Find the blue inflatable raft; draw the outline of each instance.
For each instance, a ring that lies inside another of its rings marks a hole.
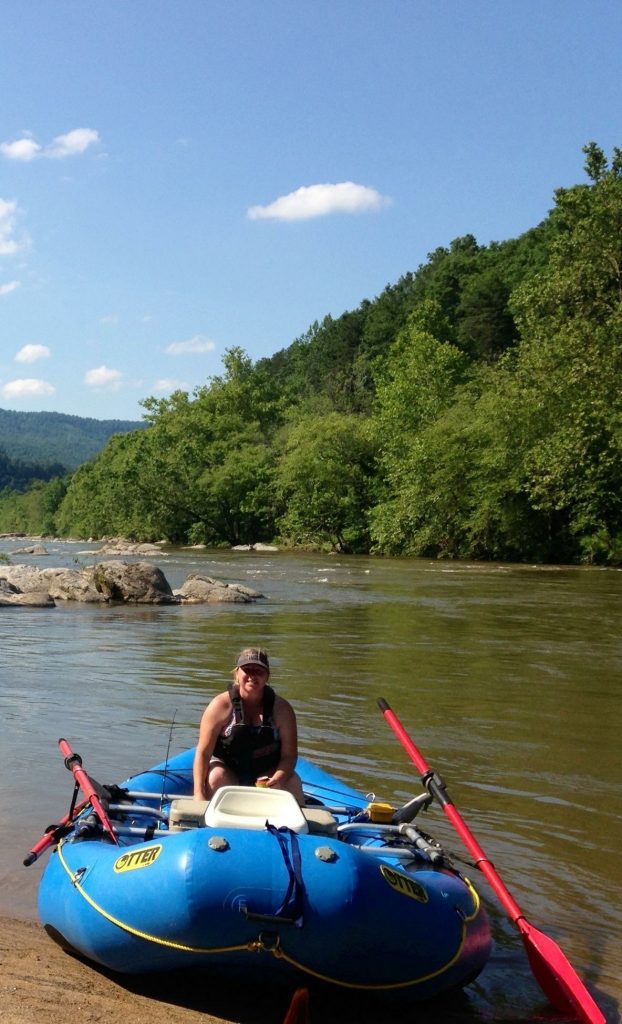
[[[489,923],[473,884],[454,867],[439,845],[415,824],[415,813],[431,799],[424,793],[399,810],[369,800],[301,757],[298,766],[308,804],[301,809],[291,795],[274,789],[225,787],[209,803],[192,800],[192,749],[114,787],[97,787],[115,836],[108,835],[89,805],[55,834],[56,847],[44,871],[39,888],[39,916],[46,931],[64,947],[117,972],[154,972],[188,967],[212,970],[217,974],[257,971],[263,979],[309,985],[314,980],[347,989],[400,993],[420,1000],[469,983],[486,964],[491,944]]]

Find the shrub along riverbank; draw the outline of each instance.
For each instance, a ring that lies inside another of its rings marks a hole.
[[[622,564],[622,152],[615,148],[611,163],[593,142],[584,149],[589,183],[556,191],[554,208],[543,223],[515,240],[481,246],[469,235],[433,252],[423,266],[354,311],[317,323],[286,349],[254,364],[239,348],[226,353],[223,373],[190,395],[178,391],[168,399],[143,401],[148,429],[114,436],[98,456],[68,477],[36,482],[25,492],[6,489],[0,494],[0,530],[82,536],[122,535],[141,540],[167,539],[173,543],[239,544],[266,541],[380,554]]]

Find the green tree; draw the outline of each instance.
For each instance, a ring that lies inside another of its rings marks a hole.
[[[25,490],[19,492],[6,487],[0,493],[0,532],[22,532],[35,535],[44,534],[48,535],[57,533],[56,513],[66,489],[66,482],[60,478],[54,478],[50,481],[34,480]]]
[[[510,288],[497,267],[491,267],[469,277],[465,283],[456,310],[456,337],[458,346],[474,359],[490,361],[497,357],[515,342],[517,333],[513,318],[509,308]]]
[[[277,467],[275,485],[279,502],[283,509],[279,524],[282,534],[295,544],[326,544],[343,552],[368,550],[369,540],[367,518],[373,484],[375,449],[364,418],[331,412],[326,415],[302,417],[288,432]]]
[[[557,192],[557,203],[562,230],[553,247],[547,273],[517,289],[514,301],[522,341],[516,364],[524,418],[529,424],[530,443],[525,455],[526,490],[532,506],[562,523],[570,538],[568,555],[598,561],[619,560],[622,553],[622,402],[620,388],[622,368],[622,172],[617,149],[610,169],[593,143],[587,149],[586,169],[595,183]]]
[[[264,539],[253,534],[256,530],[273,535],[269,489],[265,480],[270,464],[267,439],[279,423],[279,402],[272,385],[239,348],[225,354],[225,373],[195,391],[193,398],[181,390],[166,399],[145,399],[147,430],[114,437],[94,462],[80,468],[72,480],[58,517],[64,531],[97,536],[116,532],[137,539],[157,539],[164,537],[174,543],[203,540],[214,543]],[[254,454],[256,466],[254,479],[248,471]]]
[[[377,549],[391,552],[408,551],[415,520],[419,522],[421,511],[414,504],[413,473],[424,457],[421,447],[421,433],[452,403],[456,388],[463,376],[467,363],[465,356],[454,346],[437,338],[449,335],[449,328],[438,303],[427,302],[411,315],[408,325],[399,335],[386,361],[376,365],[376,398],[372,428],[378,447],[381,484],[380,497],[371,513],[371,534]]]

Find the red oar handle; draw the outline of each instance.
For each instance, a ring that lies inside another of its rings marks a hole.
[[[85,800],[74,808],[73,814],[68,813],[56,824],[49,827],[40,839],[31,849],[29,853],[23,862],[24,866],[29,866],[36,861],[41,854],[43,852],[57,841],[65,826],[78,814],[82,811],[89,801]]]
[[[80,755],[74,753],[66,740],[62,737],[58,742],[59,748],[65,756],[65,765],[73,774],[76,781],[91,804],[104,829],[109,835],[114,843],[118,842],[115,832],[91,779],[82,767],[82,761]]]
[[[378,704],[385,718],[420,773],[422,782],[428,791],[441,805],[444,811],[475,860],[477,866],[485,876],[507,911],[510,918],[520,931],[534,976],[553,1005],[563,1013],[570,1014],[586,1024],[606,1024],[605,1018],[558,945],[551,939],[531,925],[509,892],[495,869],[448,796],[443,780],[428,765],[386,701],[380,697]]]

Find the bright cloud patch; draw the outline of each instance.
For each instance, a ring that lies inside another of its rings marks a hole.
[[[20,285],[20,281],[12,281],[4,284],[0,285],[0,297],[9,294],[17,289]]]
[[[214,351],[215,347],[215,343],[204,336],[196,334],[193,338],[183,341],[173,342],[165,349],[166,353],[173,355],[192,354],[204,353]]]
[[[97,131],[91,129],[79,128],[71,131],[65,134],[57,136],[46,150],[46,155],[53,158],[63,158],[83,153],[89,147],[99,141],[99,135]]]
[[[17,210],[17,203],[13,200],[5,200],[0,198],[0,256],[12,255],[17,252],[22,248],[24,243],[20,243],[13,237],[15,225],[15,218]]]
[[[390,204],[390,200],[372,188],[350,182],[343,182],[335,184],[319,184],[302,187],[293,192],[278,198],[268,205],[250,207],[247,214],[250,219],[270,219],[291,221],[310,219],[337,213],[353,214],[378,210]]]
[[[167,378],[163,378],[156,381],[153,386],[153,391],[158,394],[163,393],[171,393],[178,390],[186,390],[188,386],[183,382],[175,379]]]
[[[15,357],[16,362],[33,363],[44,358],[48,358],[51,354],[50,349],[46,346],[38,344],[27,344],[18,351]]]
[[[103,366],[85,372],[84,383],[91,387],[98,388],[109,388],[115,391],[120,385],[123,375],[120,371]]]
[[[54,138],[50,144],[44,147],[28,136],[13,141],[0,144],[0,154],[11,160],[27,162],[39,157],[45,157],[55,159],[61,159],[81,154],[92,145],[100,141],[98,132],[92,129],[84,128],[77,128]]]
[[[39,379],[28,378],[26,379],[18,379],[8,382],[2,386],[2,393],[4,397],[8,399],[26,397],[47,396],[55,393],[55,389],[49,382]]]
[[[0,144],[0,153],[8,159],[27,162],[32,160],[38,156],[42,151],[42,147],[31,138],[25,137],[13,142],[9,142]]]

